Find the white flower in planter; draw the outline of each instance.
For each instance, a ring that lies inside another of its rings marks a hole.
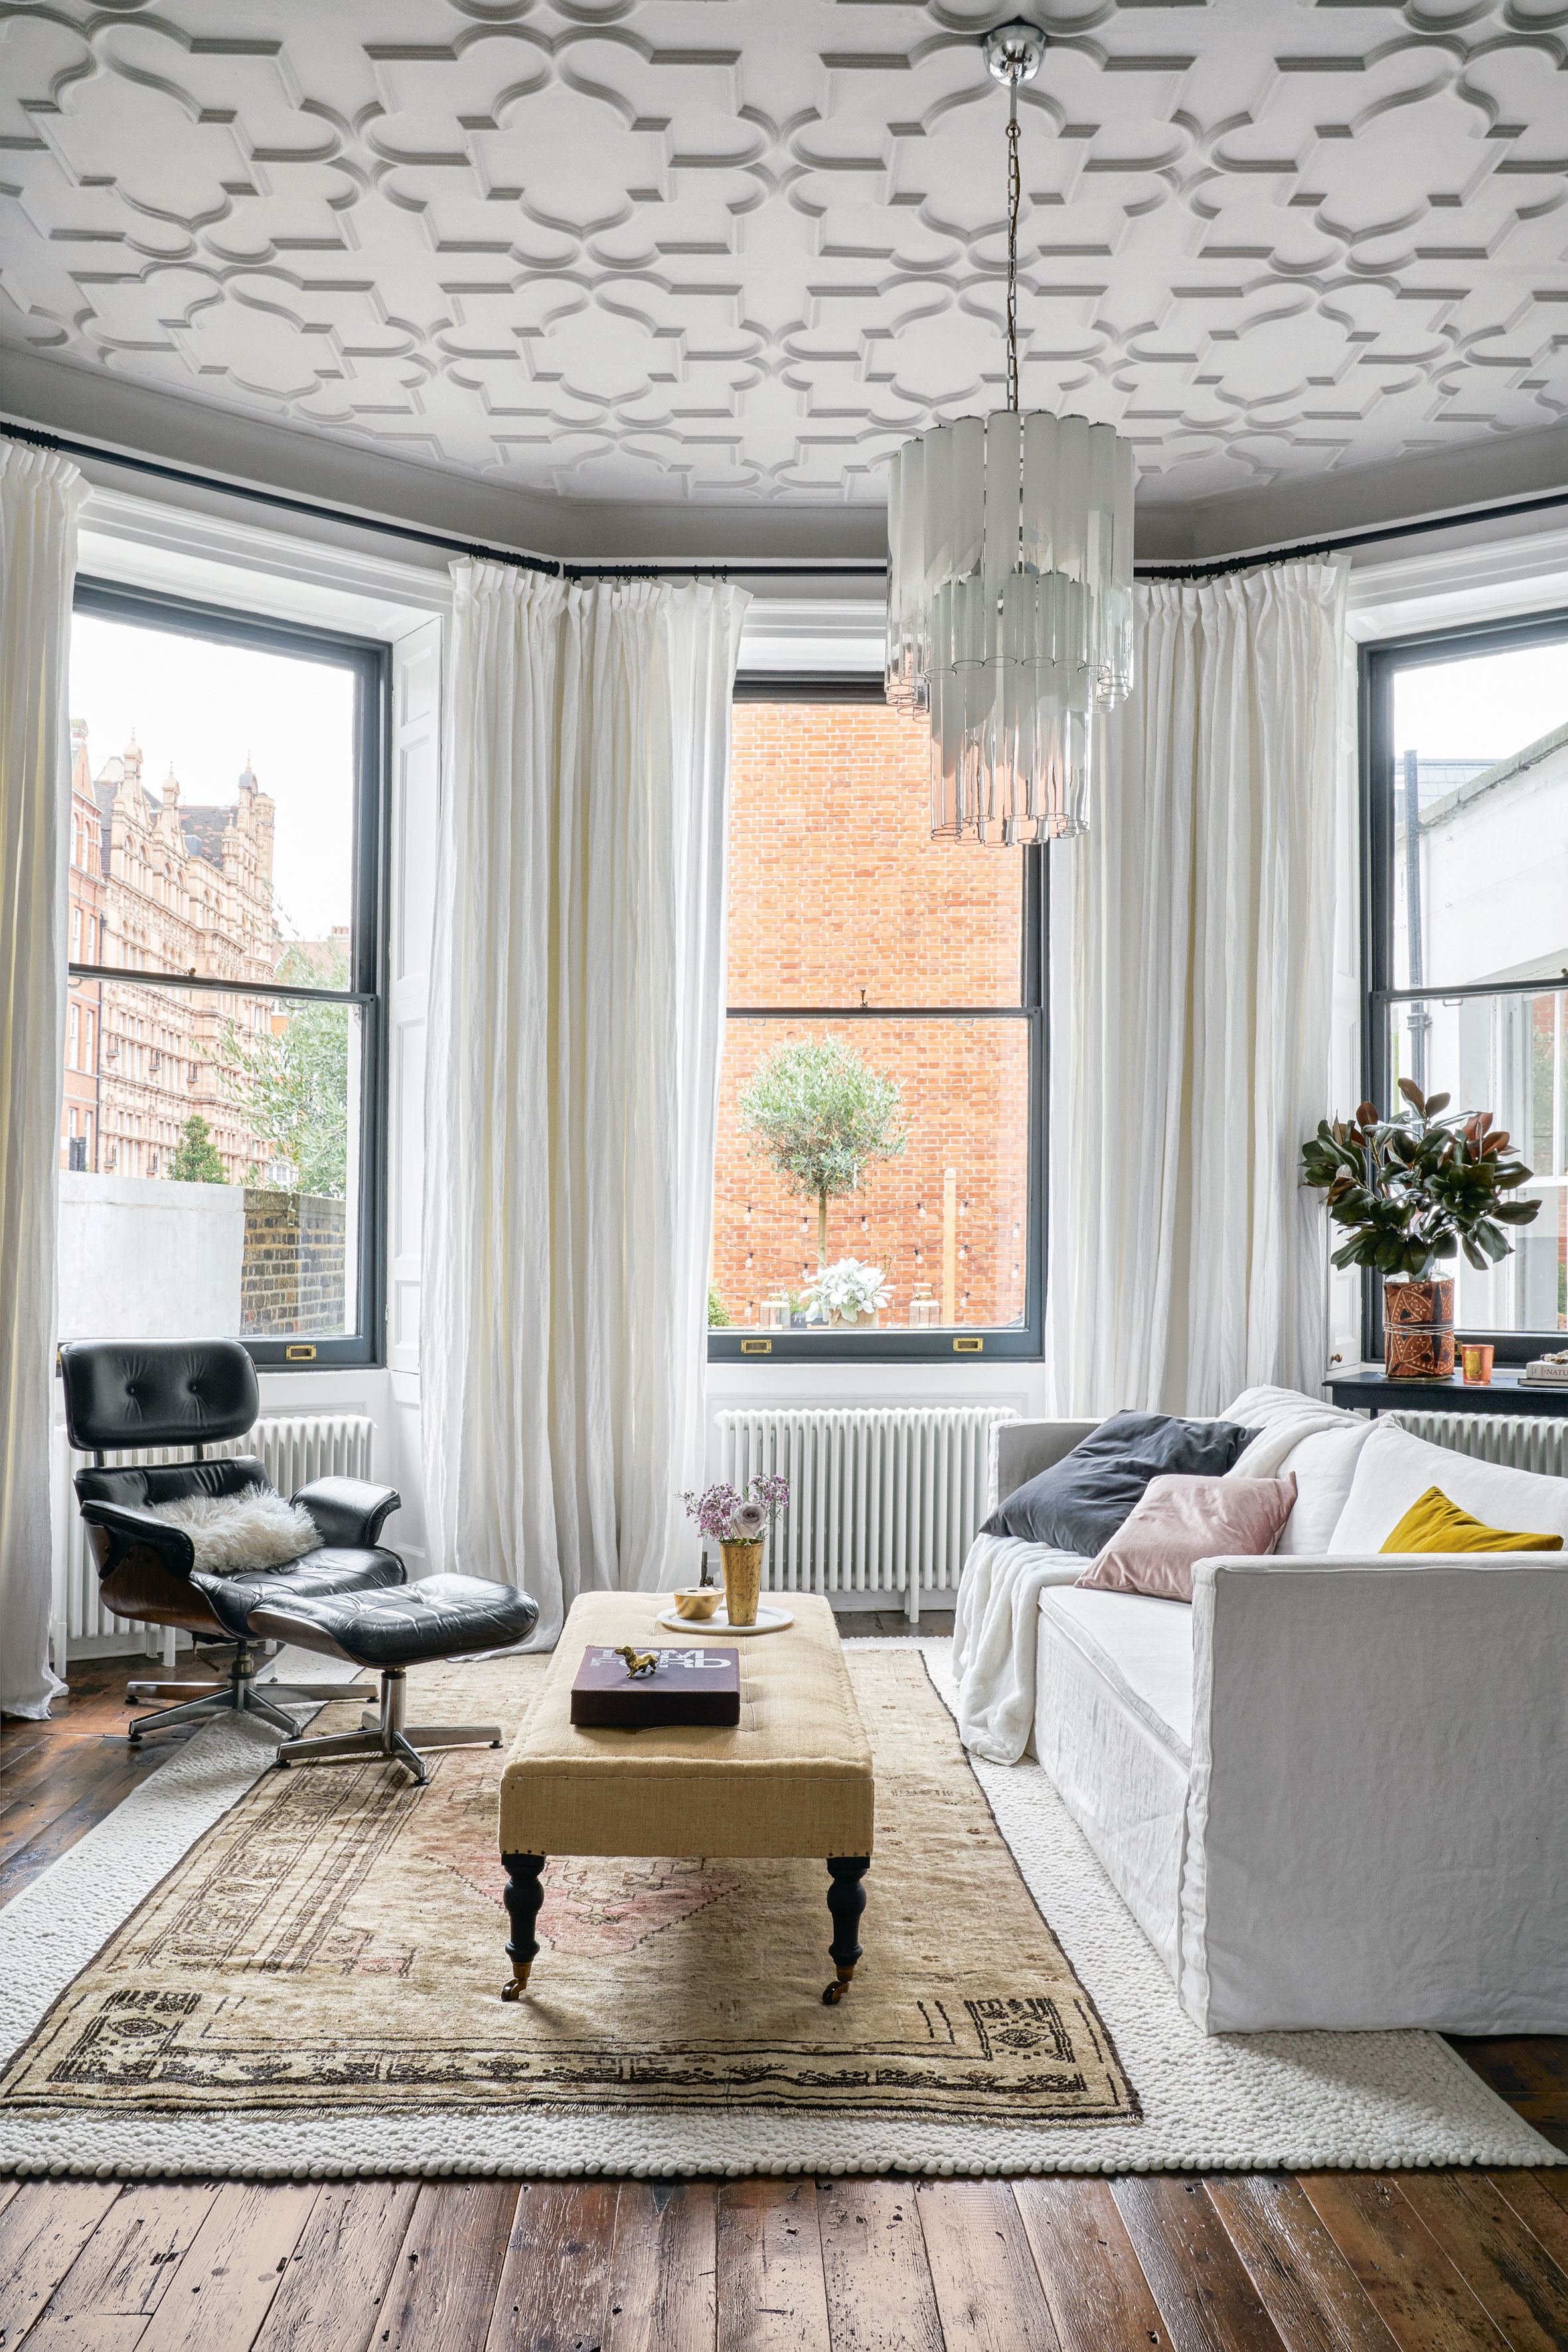
[[[806,1289],[810,1319],[826,1322],[833,1314],[845,1323],[854,1323],[863,1315],[870,1316],[891,1303],[892,1296],[883,1267],[847,1256],[824,1268]]]
[[[754,1541],[765,1535],[768,1514],[762,1504],[747,1499],[737,1505],[731,1516],[731,1540]]]

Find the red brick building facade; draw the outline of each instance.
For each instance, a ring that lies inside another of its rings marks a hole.
[[[185,803],[172,771],[155,800],[142,782],[142,755],[134,740],[92,776],[84,726],[74,725],[68,950],[70,961],[132,971],[188,971],[241,981],[271,979],[280,952],[272,898],[274,804],[246,768],[231,803]],[[266,1170],[273,1147],[250,1130],[242,1109],[219,1087],[219,1034],[229,1020],[256,1031],[276,1019],[273,1000],[74,977],[68,986],[60,1167],[129,1177],[162,1177],[193,1110],[206,1119],[228,1181],[242,1183]]]
[[[876,704],[740,703],[734,709],[727,995],[731,1007],[910,1008],[1016,1005],[1019,1001],[1022,854],[930,840],[928,743],[918,724]],[[816,1270],[817,1213],[768,1168],[739,1123],[738,1101],[763,1057],[806,1036],[833,1035],[901,1087],[908,1142],[902,1157],[873,1167],[862,1192],[829,1204],[829,1261],[848,1255],[883,1265],[894,1297],[881,1324],[907,1326],[913,1297],[926,1288],[942,1320],[1002,1326],[1023,1316],[1026,1272],[1028,1057],[1026,1024],[989,1020],[731,1020],[727,1026],[716,1182],[712,1282],[736,1324],[759,1323],[765,1298],[801,1288]]]

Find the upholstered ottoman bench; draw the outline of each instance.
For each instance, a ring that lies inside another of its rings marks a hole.
[[[831,2006],[841,1999],[862,1954],[856,1930],[866,1901],[862,1881],[873,1850],[873,1766],[830,1605],[819,1596],[790,1596],[795,1624],[775,1633],[744,1636],[694,1625],[675,1634],[655,1623],[667,1596],[597,1593],[580,1597],[570,1611],[542,1687],[503,1769],[498,1819],[513,1971],[501,1998],[515,2001],[526,1989],[539,1948],[533,1931],[542,1898],[541,1875],[549,1854],[709,1858],[819,1857],[826,1864],[835,1978],[822,1996]],[[737,1726],[631,1730],[576,1728],[570,1720],[570,1690],[587,1646],[646,1648],[730,1644],[739,1651],[742,1711]]]

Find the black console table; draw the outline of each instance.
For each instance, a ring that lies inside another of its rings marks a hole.
[[[1516,1415],[1568,1416],[1568,1384],[1559,1389],[1522,1382],[1516,1368],[1495,1367],[1490,1385],[1467,1385],[1458,1372],[1445,1380],[1390,1379],[1380,1367],[1360,1366],[1342,1370],[1331,1369],[1322,1384],[1339,1408],[1369,1412],[1375,1418],[1382,1411],[1471,1412]]]

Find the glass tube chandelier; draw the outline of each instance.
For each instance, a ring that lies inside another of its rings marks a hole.
[[[1087,832],[1094,715],[1124,701],[1133,683],[1133,450],[1112,428],[1074,416],[1019,413],[1016,308],[1019,195],[1018,90],[1038,72],[1046,41],[1038,28],[1019,21],[989,32],[983,45],[989,73],[1009,89],[1006,411],[933,427],[902,447],[891,461],[886,697],[896,708],[928,719],[932,741],[933,835],[1006,845],[1071,837]]]

